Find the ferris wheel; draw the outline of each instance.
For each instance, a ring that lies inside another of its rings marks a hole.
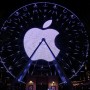
[[[3,65],[8,73],[20,82],[24,82],[25,84],[24,78],[28,72],[29,73],[33,75],[43,74],[41,75],[49,75],[49,71],[52,72],[52,67],[54,67],[56,71],[56,72],[61,79],[63,83],[67,83],[69,79],[71,79],[78,74],[78,73],[84,65],[86,59],[88,55],[88,49],[89,45],[87,33],[83,24],[77,16],[71,11],[65,7],[58,4],[47,2],[39,2],[35,3],[32,3],[24,6],[18,9],[10,15],[6,21],[4,23],[0,31],[0,41],[1,45],[0,50],[0,61]],[[42,72],[43,68],[46,71]]]

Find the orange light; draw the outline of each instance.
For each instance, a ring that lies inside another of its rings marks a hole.
[[[30,81],[29,84],[33,84],[33,81]]]
[[[54,86],[55,82],[53,80],[52,82],[52,86]]]
[[[56,83],[54,82],[53,80],[52,84]]]

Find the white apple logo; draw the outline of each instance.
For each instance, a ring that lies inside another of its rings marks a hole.
[[[52,21],[53,20],[49,20],[45,22],[43,26],[44,30],[42,30],[38,28],[32,28],[28,30],[25,34],[23,42],[24,44],[24,48],[26,53],[29,58],[30,58],[30,57],[37,47],[42,40],[43,37],[47,43],[54,54],[56,58],[57,56],[58,55],[60,51],[55,45],[54,40],[55,42],[55,37],[60,33],[53,29],[44,29],[51,25]],[[52,55],[50,51],[44,41],[43,41],[39,47],[38,48],[34,55],[32,56],[31,60],[33,61],[41,59],[44,60],[49,61],[47,62],[55,60],[55,59]]]

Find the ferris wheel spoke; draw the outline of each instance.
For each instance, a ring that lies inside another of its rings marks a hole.
[[[71,63],[71,66],[68,62],[67,64],[65,60],[62,61],[66,69],[67,69],[75,74],[76,70],[75,70],[73,65]],[[71,61],[70,60],[70,62],[71,62]]]
[[[66,62],[66,61],[62,59],[63,60],[59,60],[59,64],[60,63],[62,62],[65,67],[69,69],[72,67]]]

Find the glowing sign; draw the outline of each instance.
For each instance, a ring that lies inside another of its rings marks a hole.
[[[54,43],[55,39],[55,37],[60,33],[53,29],[46,29],[44,28],[46,28],[51,25],[52,21],[53,20],[49,20],[45,22],[43,26],[44,30],[43,28],[43,30],[42,30],[38,28],[32,28],[27,31],[24,37],[24,42],[23,40],[24,46],[24,48],[26,53],[29,58],[37,47],[37,49],[35,53],[31,59],[31,60],[35,61],[33,60],[39,60],[40,59],[48,61],[53,61],[54,59],[52,55],[45,42],[41,40],[44,38],[47,43],[52,51],[53,51],[54,55],[57,56],[60,51],[55,45],[55,41]],[[41,45],[40,43],[41,41]]]

